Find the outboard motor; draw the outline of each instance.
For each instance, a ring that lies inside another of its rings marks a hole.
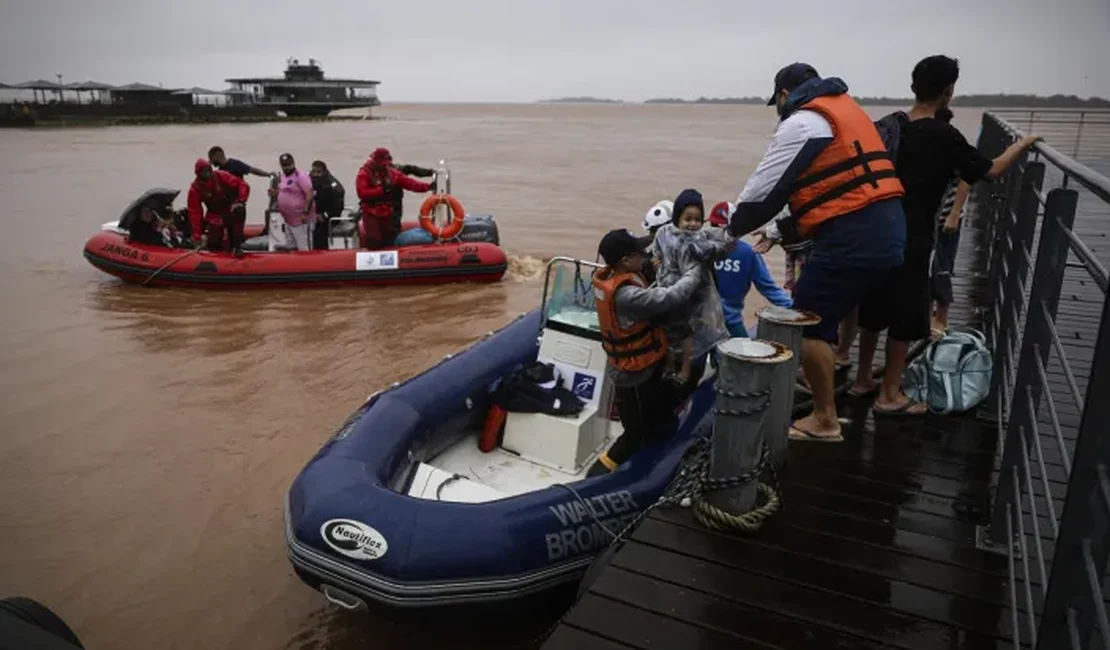
[[[465,217],[463,229],[458,236],[459,240],[465,242],[476,242],[489,243],[495,245],[499,245],[499,234],[497,224],[492,215],[475,215],[469,214]]]

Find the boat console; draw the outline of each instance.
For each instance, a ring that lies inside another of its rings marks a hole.
[[[569,258],[556,257],[548,264],[542,308],[543,323],[538,360],[554,366],[568,389],[586,404],[577,417],[563,417],[540,413],[511,413],[507,415],[502,446],[523,458],[568,474],[575,474],[592,464],[603,449],[609,432],[613,387],[606,377],[607,356],[603,349],[591,282],[593,273],[601,265]]]

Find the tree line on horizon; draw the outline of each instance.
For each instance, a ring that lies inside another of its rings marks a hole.
[[[952,106],[964,106],[1006,108],[1075,108],[1110,109],[1110,100],[1099,97],[1082,98],[1075,95],[1054,94],[1050,96],[998,93],[1000,94],[981,94],[957,95],[952,102]],[[644,100],[643,104],[693,104],[766,105],[767,97],[737,97],[711,98],[702,96],[694,100],[679,98],[655,98]],[[860,104],[883,106],[891,105],[908,106],[913,104],[913,98],[871,97],[855,97]],[[636,103],[613,99],[590,97],[568,97],[541,101],[542,103]]]

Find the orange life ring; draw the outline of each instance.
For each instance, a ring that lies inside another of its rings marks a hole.
[[[451,239],[460,233],[464,227],[465,212],[463,206],[456,198],[449,194],[432,194],[425,199],[420,209],[419,222],[421,227],[437,239]],[[441,229],[433,220],[432,215],[436,207],[442,203],[446,203],[449,207],[451,212],[451,221]]]

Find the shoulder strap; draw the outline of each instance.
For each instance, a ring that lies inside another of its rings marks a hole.
[[[897,111],[887,115],[874,123],[886,148],[892,160],[896,164],[902,126],[908,121],[908,115],[902,111]]]

